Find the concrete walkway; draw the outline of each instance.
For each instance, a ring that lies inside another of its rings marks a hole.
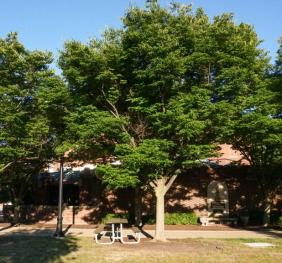
[[[165,234],[168,239],[174,239],[197,238],[263,238],[261,239],[270,238],[282,238],[282,231],[270,229],[258,230],[245,230],[239,229],[225,230],[225,229],[220,231],[216,230],[166,230]],[[5,236],[10,235],[15,236],[19,235],[30,236],[51,236],[55,233],[55,228],[45,227],[41,227],[34,225],[22,225],[14,227],[4,226],[0,226],[0,239],[4,234]],[[65,228],[66,236],[74,236],[93,237],[93,228],[80,228],[70,227],[66,229]],[[146,230],[142,232],[142,238],[153,238],[155,230]],[[132,234],[131,230],[125,230],[125,234]]]

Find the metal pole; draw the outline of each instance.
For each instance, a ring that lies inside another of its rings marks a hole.
[[[63,198],[63,160],[64,162],[63,157],[61,157],[60,162],[60,170],[59,187],[59,192],[58,207],[58,211],[57,224],[56,231],[54,234],[55,237],[64,237],[64,234],[62,230],[63,224],[62,226],[63,220],[62,214]]]

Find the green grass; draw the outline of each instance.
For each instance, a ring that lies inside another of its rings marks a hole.
[[[114,218],[122,218],[130,220],[129,219],[127,214],[120,214],[108,213],[110,214],[106,214],[102,219],[101,222],[102,224],[106,224],[109,221]]]
[[[180,213],[178,212],[176,213],[165,213],[165,217],[164,217],[166,226],[167,225],[195,225],[198,223],[198,219],[197,215],[193,212]],[[143,221],[147,224],[154,224],[156,223],[156,219],[155,215],[146,215],[148,216],[144,216]]]
[[[156,263],[160,262],[165,263],[199,262],[209,263],[214,262],[218,263],[223,262],[237,262],[256,263],[280,262],[282,255],[282,239],[229,239],[225,240],[209,239],[196,239],[174,240],[166,243],[144,241],[137,245],[124,245],[117,243],[113,245],[105,246],[95,244],[91,238],[80,238],[68,237],[60,240],[50,237],[26,236],[0,236],[0,262],[11,263],[64,263],[68,262],[79,263],[97,263],[101,262],[105,263],[110,262],[127,263]],[[272,248],[250,248],[244,245],[245,242],[270,242],[276,245]]]
[[[184,225],[189,224],[196,225],[198,220],[198,218],[196,214],[192,212],[188,212],[186,213],[165,213],[165,224],[170,225]]]

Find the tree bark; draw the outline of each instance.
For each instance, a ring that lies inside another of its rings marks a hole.
[[[22,203],[20,199],[18,198],[14,198],[14,212],[13,221],[13,225],[15,225],[19,223],[21,218],[21,207]]]
[[[23,181],[18,188],[16,187],[11,189],[12,198],[13,202],[14,212],[13,220],[13,224],[17,224],[20,223],[21,219],[22,219],[21,216],[24,195],[25,195],[27,189],[27,185],[26,182]],[[29,178],[29,177],[30,176],[26,177]],[[28,180],[27,178],[26,180]]]
[[[157,179],[149,184],[153,187],[156,199],[156,227],[154,240],[157,241],[166,241],[165,234],[165,225],[164,218],[165,214],[164,203],[164,199],[165,195],[170,188],[180,172],[180,170],[177,170],[175,174],[173,176],[169,177],[164,176],[164,177]]]
[[[257,180],[260,187],[261,194],[263,202],[263,224],[264,226],[268,226],[270,223],[270,218],[272,202],[273,195],[271,194],[269,189],[267,189],[266,177],[264,172],[258,171],[260,172],[256,173]]]
[[[265,200],[264,210],[264,214],[263,221],[264,226],[268,226],[270,223],[270,219],[271,207],[271,203],[269,199],[267,197],[267,200]]]
[[[165,195],[163,189],[164,191],[164,187],[160,186],[155,190],[156,202],[156,228],[155,235],[154,239],[158,241],[164,241],[166,240],[165,235],[164,215],[164,197]]]
[[[142,225],[142,195],[140,186],[137,186],[135,189],[134,197],[135,201],[134,206],[134,223],[137,227]]]
[[[273,199],[275,195],[274,192],[270,192],[272,193],[268,193],[265,197],[264,202],[264,213],[263,222],[264,226],[269,226],[270,224],[270,220],[272,205]]]

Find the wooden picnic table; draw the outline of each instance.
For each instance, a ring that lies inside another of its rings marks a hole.
[[[105,223],[110,224],[128,224],[128,220],[125,218],[112,218],[110,219]]]
[[[130,242],[124,240],[123,226],[128,224],[128,220],[125,218],[111,218],[113,219],[109,219],[106,223],[106,225],[111,225],[111,242],[101,243],[103,242],[98,242],[98,235],[102,233],[106,227],[103,225],[97,228],[94,232],[96,243],[105,244],[112,244],[117,240],[124,244],[132,244],[139,243],[140,241],[140,236],[141,232],[138,228],[134,227],[131,228],[135,235],[134,240],[135,238],[135,242],[130,241]]]
[[[111,237],[113,242],[115,242],[115,240],[120,240],[122,243],[123,239],[123,224],[128,224],[128,220],[124,218],[112,218],[107,221],[107,224],[112,226],[112,235]]]

